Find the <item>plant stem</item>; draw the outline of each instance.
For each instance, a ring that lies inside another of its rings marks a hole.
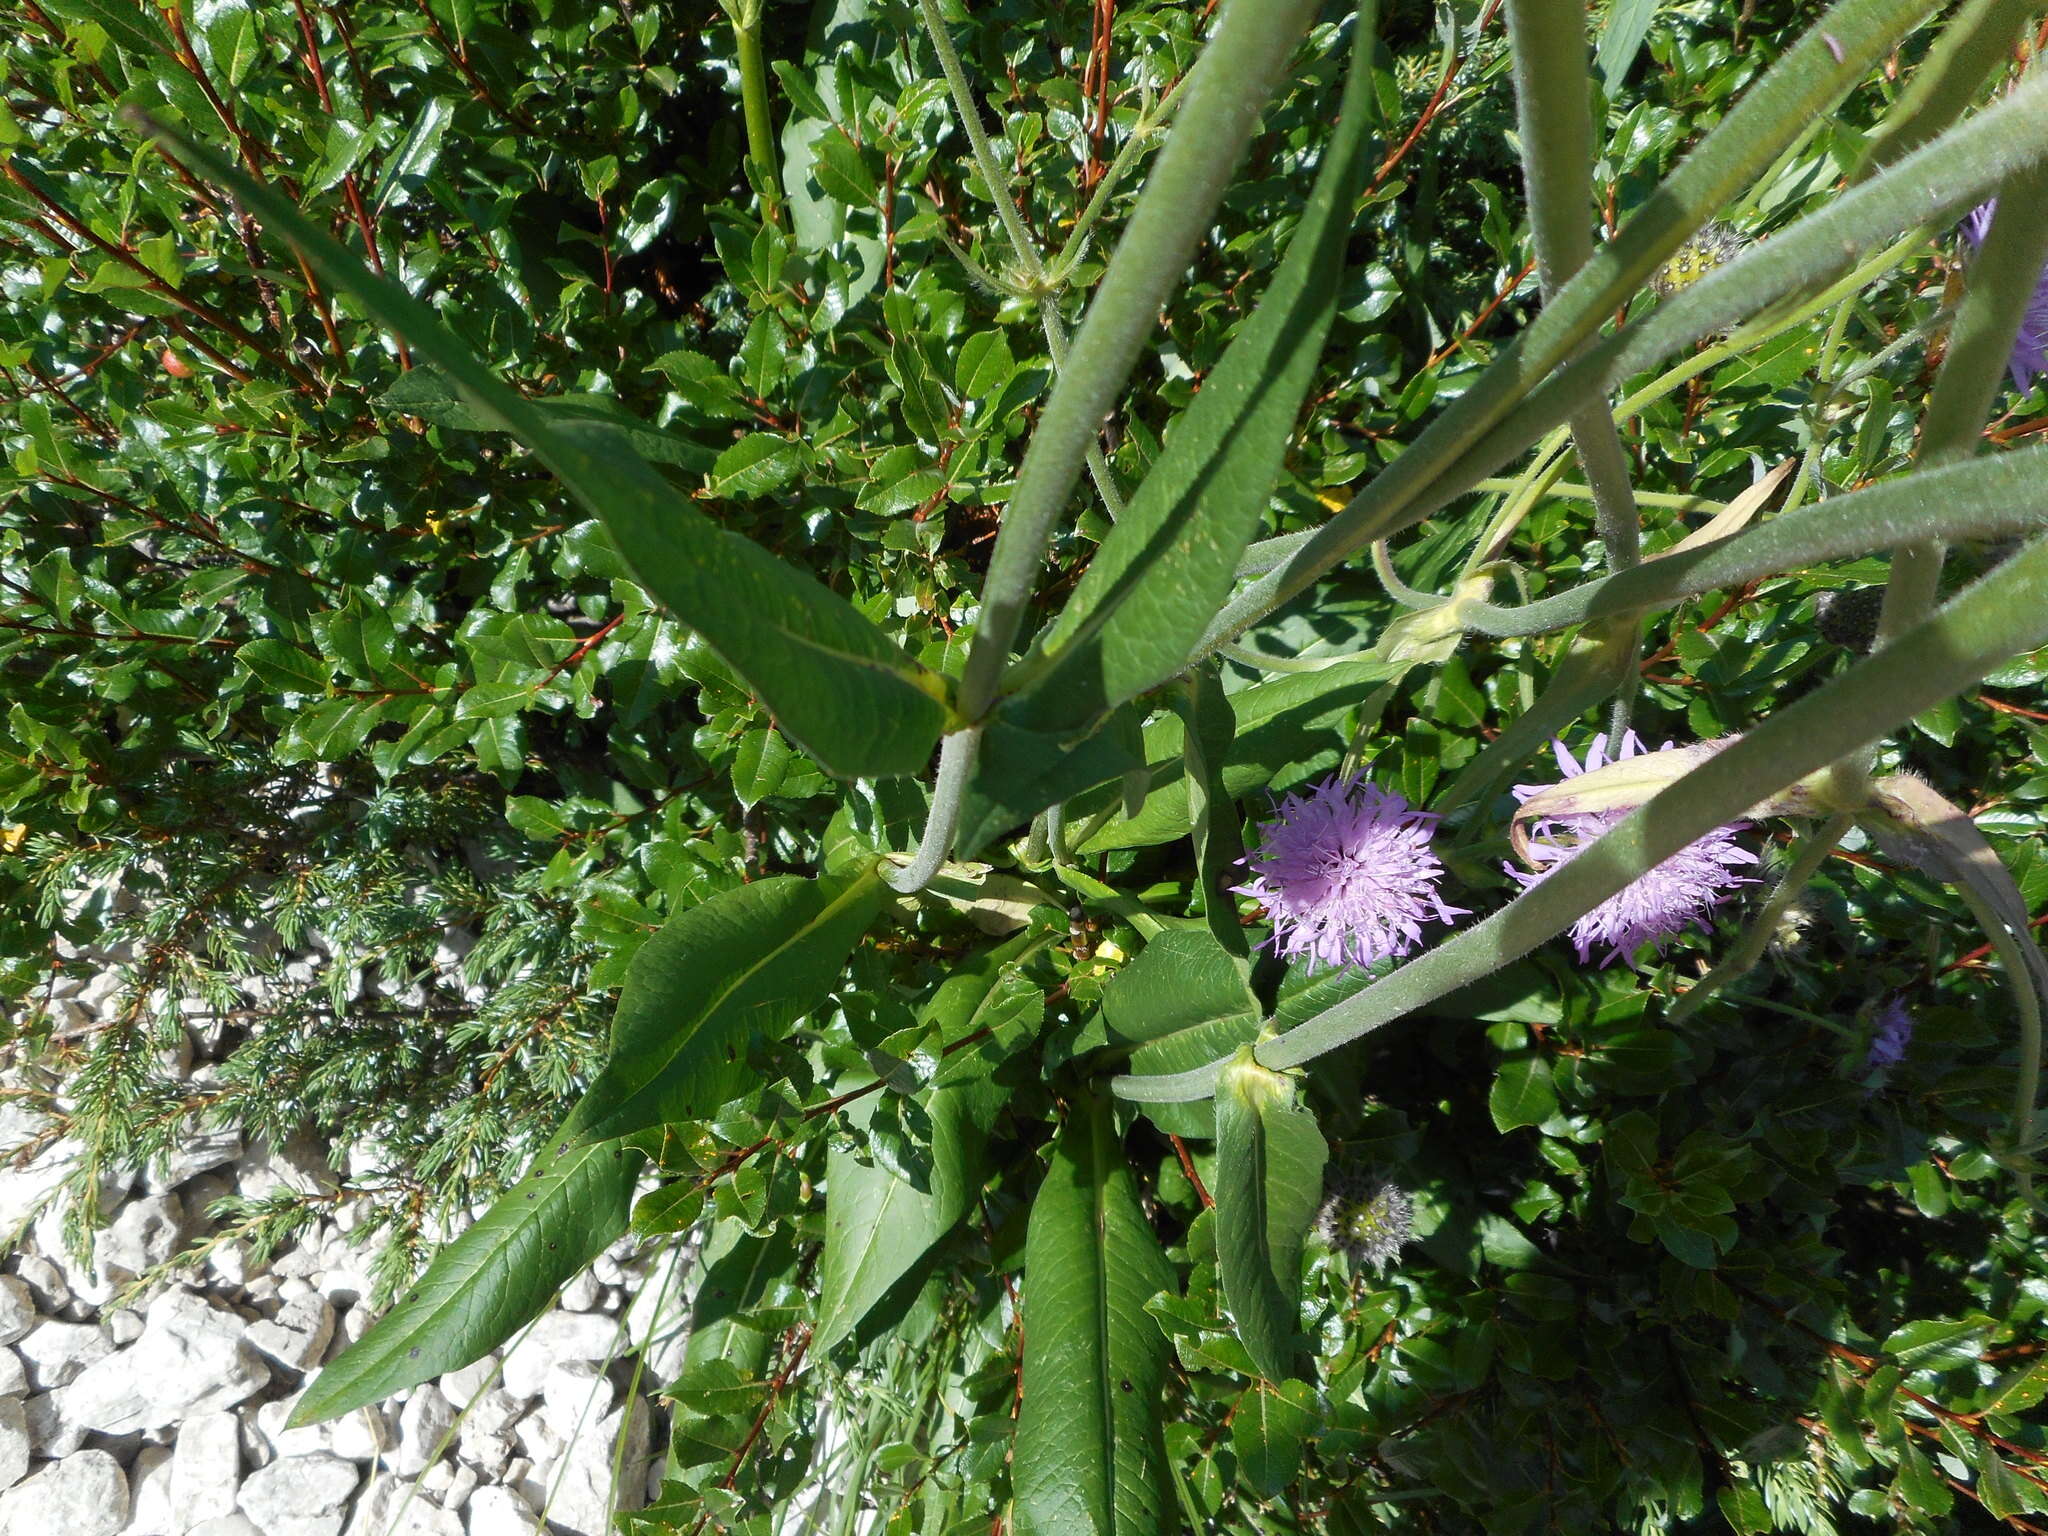
[[[1853,824],[1853,817],[1844,813],[1830,819],[1804,837],[1777,887],[1736,946],[1710,972],[1674,1002],[1666,1017],[1673,1023],[1691,1015],[1718,989],[1741,978],[1762,958],[1785,914]]]
[[[883,880],[895,891],[904,894],[914,893],[928,884],[948,858],[958,824],[965,792],[977,757],[981,733],[978,726],[971,726],[944,736],[926,826],[913,862],[903,868],[886,871]]]
[[[1129,225],[1099,285],[1026,452],[991,559],[978,624],[958,694],[958,708],[970,720],[982,718],[995,701],[1002,674],[1021,629],[1048,543],[1106,414],[1113,407],[1139,351],[1156,327],[1159,307],[1181,278],[1294,46],[1317,7],[1308,0],[1224,0],[1213,38],[1192,72],[1181,120],[1158,157]],[[931,14],[936,0],[919,0]]]
[[[771,222],[779,222],[779,198],[774,190],[779,184],[779,168],[768,95],[767,70],[760,42],[760,7],[759,3],[731,13],[739,68],[749,157],[758,167],[762,176],[764,216]]]
[[[1934,465],[1973,454],[2007,366],[2017,332],[2035,295],[2048,254],[2048,166],[2038,165],[2011,178],[2001,189],[1998,211],[1970,267],[1969,280],[1946,353],[1929,398],[1916,457],[1918,465]],[[1934,606],[1945,552],[1940,541],[1919,541],[1896,548],[1880,621],[1881,643],[1910,627]]]

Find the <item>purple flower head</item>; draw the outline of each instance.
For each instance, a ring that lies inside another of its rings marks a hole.
[[[2048,266],[2036,278],[2035,287],[2018,329],[2009,360],[2009,372],[2016,390],[2023,394],[2029,390],[2035,377],[2048,373]],[[1962,221],[1961,229],[1973,252],[1980,250],[1990,228],[1997,204],[1995,197],[1973,209]]]
[[[1881,1070],[1895,1066],[1902,1061],[1913,1032],[1914,1021],[1901,998],[1895,997],[1877,1015],[1875,1033],[1868,1050],[1865,1065],[1868,1070]]]
[[[1631,958],[1643,943],[1661,944],[1693,925],[1706,929],[1709,913],[1734,887],[1755,882],[1732,871],[1757,862],[1756,856],[1735,844],[1734,837],[1749,824],[1738,822],[1719,827],[1677,852],[1579,919],[1570,932],[1582,963],[1588,962],[1596,948],[1607,948],[1602,967]],[[1523,886],[1534,886],[1626,817],[1632,806],[1539,817],[1531,829],[1525,856],[1536,868],[1531,872],[1504,866]],[[1568,779],[1649,751],[1630,730],[1610,759],[1605,732],[1593,738],[1580,764],[1559,741],[1552,744],[1561,773]],[[1526,802],[1547,786],[1516,785],[1516,798]]]
[[[1466,910],[1446,905],[1434,891],[1445,870],[1429,847],[1438,818],[1355,775],[1329,778],[1305,795],[1288,794],[1280,801],[1275,819],[1260,824],[1260,846],[1243,860],[1255,877],[1235,890],[1265,905],[1274,922],[1271,946],[1278,955],[1317,966],[1369,965],[1381,959],[1410,953],[1420,942],[1424,921],[1449,922]]]

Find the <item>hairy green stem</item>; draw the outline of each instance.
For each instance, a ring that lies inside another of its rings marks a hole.
[[[1292,50],[1317,8],[1310,0],[1224,0],[1213,38],[1194,67],[1180,121],[1160,153],[1121,241],[1099,285],[1029,445],[990,560],[979,619],[959,689],[959,711],[977,720],[989,711],[1027,612],[1048,545],[1105,414],[1113,407],[1139,352],[1156,327],[1160,305],[1180,281]]]
[[[1935,138],[1974,103],[1985,82],[2003,68],[2028,23],[2028,6],[2009,0],[1966,0],[1943,30],[1901,97],[1867,141],[1863,158],[1850,179],[1859,182]]]
[[[1673,1004],[1666,1017],[1674,1023],[1694,1013],[1720,988],[1740,979],[1759,962],[1772,940],[1783,917],[1855,821],[1852,815],[1843,814],[1832,817],[1802,839],[1787,869],[1760,912],[1733,949]]]
[[[950,855],[965,795],[978,754],[981,733],[979,726],[970,726],[943,737],[927,822],[916,854],[909,866],[885,871],[884,880],[894,890],[903,894],[915,893],[931,881]]]
[[[1055,372],[1065,367],[1069,337],[1056,309],[1057,293],[1023,218],[1022,211],[1010,193],[980,119],[979,110],[965,72],[935,0],[920,0],[920,14],[939,61],[976,165],[990,193],[1021,272],[1033,293]],[[1098,443],[1091,440],[1085,455],[1087,466],[1112,521],[1122,515],[1124,499]]]
[[[1949,346],[1929,398],[1916,457],[1919,463],[1931,465],[1974,454],[1980,442],[1983,425],[2005,373],[2014,343],[2048,259],[2048,163],[2028,169],[2004,184],[1995,219],[1970,267],[1965,296],[1958,311]],[[1894,551],[1892,576],[1886,590],[1879,632],[1882,641],[1905,631],[1931,608],[1937,596],[1945,549],[1939,540],[1906,544]]]

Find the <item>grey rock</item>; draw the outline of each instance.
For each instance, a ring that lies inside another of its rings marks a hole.
[[[17,1353],[12,1348],[0,1348],[0,1396],[25,1396],[30,1389],[25,1366]]]
[[[183,1233],[184,1211],[176,1194],[164,1193],[129,1201],[99,1239],[95,1257],[102,1271],[118,1270],[128,1279],[142,1274],[166,1262],[177,1249]]]
[[[164,1427],[186,1416],[232,1406],[259,1392],[270,1380],[270,1370],[244,1339],[245,1323],[236,1315],[216,1309],[195,1293],[172,1289],[155,1298],[147,1311],[145,1333],[133,1347],[87,1368],[64,1392],[65,1414],[89,1428],[113,1435]]]
[[[171,1494],[171,1450],[166,1446],[147,1445],[139,1451],[128,1472],[129,1514],[123,1529],[124,1536],[161,1536],[183,1527],[174,1523]]]
[[[639,1509],[643,1500],[650,1449],[650,1417],[645,1401],[635,1398],[597,1425],[594,1433],[587,1429],[567,1448],[547,1513],[551,1524],[577,1536],[609,1536],[612,1511]],[[616,1455],[618,1471],[615,1483],[613,1472]]]
[[[564,1287],[559,1298],[559,1306],[564,1310],[574,1312],[589,1312],[597,1309],[602,1298],[604,1288],[587,1268],[581,1272]]]
[[[26,1365],[32,1385],[41,1391],[63,1386],[80,1378],[92,1364],[114,1353],[114,1346],[103,1330],[92,1324],[45,1321],[32,1328],[16,1346]]]
[[[87,1430],[64,1415],[59,1392],[47,1392],[26,1397],[22,1403],[32,1447],[36,1455],[45,1458],[62,1458],[70,1455],[82,1446]]]
[[[360,1498],[347,1536],[463,1536],[463,1523],[459,1515],[432,1502],[411,1481],[380,1474]]]
[[[33,1293],[25,1281],[14,1275],[0,1275],[0,1344],[11,1344],[20,1339],[34,1326],[37,1318]]]
[[[27,1473],[30,1461],[31,1443],[23,1402],[18,1398],[0,1396],[0,1488],[8,1488],[19,1482]]]
[[[243,1152],[243,1140],[240,1130],[231,1128],[222,1130],[193,1131],[181,1140],[161,1170],[153,1169],[145,1173],[145,1190],[151,1194],[159,1194],[181,1187],[189,1181],[234,1161]]]
[[[277,1144],[262,1138],[252,1142],[237,1167],[238,1182],[244,1195],[255,1199],[285,1191],[303,1194],[332,1194],[340,1184],[317,1138],[300,1132]]]
[[[477,1396],[493,1388],[497,1378],[499,1366],[498,1356],[493,1353],[459,1369],[444,1374],[437,1383],[443,1395],[457,1407],[466,1409]]]
[[[617,1390],[594,1361],[570,1360],[559,1362],[551,1368],[544,1383],[542,1403],[539,1412],[553,1433],[565,1442],[572,1440],[602,1419],[613,1405]]]
[[[256,1427],[280,1457],[326,1452],[357,1462],[372,1462],[398,1442],[391,1415],[380,1405],[370,1405],[331,1421],[288,1429],[284,1426],[303,1392],[281,1401],[264,1404],[256,1413]]]
[[[48,1464],[32,1476],[0,1494],[0,1536],[117,1536],[127,1521],[129,1510],[129,1488],[121,1467],[112,1455],[100,1450],[83,1450]]]
[[[542,1315],[506,1355],[501,1386],[512,1395],[529,1401],[541,1395],[549,1368],[563,1360],[606,1360],[625,1346],[617,1322],[600,1314],[553,1311]]]
[[[334,1334],[335,1310],[321,1295],[311,1292],[284,1303],[274,1320],[259,1321],[249,1326],[247,1341],[260,1352],[289,1370],[305,1371],[319,1361]]]
[[[185,1531],[185,1536],[264,1536],[257,1526],[244,1515],[238,1512],[231,1515],[206,1521]]]
[[[265,1536],[340,1536],[346,1507],[361,1478],[354,1463],[326,1453],[281,1458],[249,1475],[238,1492],[238,1505]]]
[[[71,1295],[62,1270],[48,1258],[39,1253],[22,1256],[17,1266],[18,1277],[29,1286],[37,1310],[45,1314],[54,1314],[70,1301]]]
[[[487,1486],[478,1488],[466,1504],[467,1536],[538,1536],[539,1524],[532,1507],[511,1488],[499,1486]]]
[[[106,1314],[100,1319],[117,1348],[124,1347],[139,1339],[146,1326],[143,1316],[130,1307],[124,1307]]]
[[[188,1416],[179,1426],[173,1452],[171,1490],[174,1528],[179,1529],[236,1513],[236,1495],[241,1479],[240,1430],[236,1415],[224,1410]]]
[[[445,1489],[440,1491],[438,1501],[445,1510],[460,1511],[478,1486],[481,1480],[477,1470],[466,1466],[454,1466]],[[445,1461],[437,1465],[435,1472],[448,1468],[452,1465]]]
[[[434,1384],[430,1382],[416,1387],[401,1413],[399,1446],[392,1460],[392,1468],[400,1477],[415,1477],[438,1459],[444,1440],[452,1441],[452,1433],[456,1420],[456,1410]]]

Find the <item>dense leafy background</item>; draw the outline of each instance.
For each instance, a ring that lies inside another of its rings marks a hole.
[[[816,573],[933,669],[952,672],[1010,479],[1051,370],[910,3],[768,6],[780,185],[749,185],[728,18],[712,4],[199,5],[178,18],[122,0],[39,0],[6,38],[0,352],[8,464],[0,476],[0,953],[15,1042],[60,1069],[68,1126],[112,1162],[159,1150],[193,1112],[376,1147],[348,1184],[407,1238],[388,1251],[397,1284],[425,1218],[468,1207],[510,1178],[601,1062],[612,993],[650,934],[715,893],[911,845],[923,793],[909,781],[836,787],[710,651],[656,608],[553,480],[219,193],[145,146],[117,109],[135,105],[231,155],[436,309],[492,369],[556,411],[621,421],[711,519]],[[1586,972],[1559,945],[1317,1067],[1305,1089],[1339,1164],[1412,1191],[1421,1242],[1381,1276],[1310,1244],[1304,1381],[1264,1383],[1223,1319],[1200,1127],[1136,1121],[1118,1216],[1164,1252],[1118,1325],[1165,1384],[1173,1501],[1192,1529],[1970,1528],[2048,1508],[2039,1336],[2048,1272],[2034,1220],[1988,1156],[2012,1062],[1994,976],[1948,896],[1852,843],[1741,989],[1677,1027],[1660,1002],[1716,941],[1678,945],[1665,970]],[[994,963],[970,915],[907,905],[794,1035],[750,1042],[757,1090],[652,1151],[674,1183],[639,1209],[650,1234],[719,1220],[657,1528],[757,1517],[795,1494],[827,1447],[827,1480],[901,1530],[983,1529],[1013,1496],[1025,1211],[1042,1178],[1106,1152],[1077,1103],[1066,1061],[1109,1038],[1193,1066],[1302,983],[1263,960],[1175,1029],[1211,1030],[1185,1061],[1090,1023],[1107,987],[1138,998],[1150,913],[1199,911],[1184,787],[1090,845],[1092,886],[994,885],[1026,924]],[[1536,307],[1500,21],[1465,4],[1388,7],[1373,82],[1387,129],[1316,388],[1295,429],[1267,533],[1313,525],[1458,393]],[[1854,299],[1650,403],[1625,431],[1653,545],[1791,456],[1838,492],[1901,468],[1911,451],[1955,250],[1919,247]],[[1033,235],[1057,252],[1132,127],[1195,57],[1199,7],[1122,3],[981,5],[954,27]],[[1345,58],[1335,6],[1303,52],[1107,433],[1113,473],[1134,485],[1278,265],[1314,176]],[[1596,10],[1610,92],[1596,189],[1618,222],[1819,7],[1767,1]],[[1645,645],[1645,735],[1706,738],[1743,728],[1851,658],[1815,596],[1883,579],[1872,560],[1703,596],[1654,626]],[[2037,909],[2048,897],[2040,657],[1914,723],[1890,753],[1978,816]],[[1401,680],[1360,742],[1373,776],[1422,804],[1528,703],[1563,653],[1546,640],[1474,646]],[[1336,765],[1376,675],[1266,681],[1226,667],[1243,746],[1220,778],[1245,811]],[[1918,34],[1727,219],[1752,240],[1827,199],[1926,48]],[[1362,569],[1323,583],[1263,643],[1344,650],[1398,612]],[[1598,572],[1582,500],[1539,503],[1510,551],[1533,594]],[[44,983],[88,943],[122,959],[118,1025],[80,1037]],[[1495,501],[1488,492],[1422,527],[1396,557],[1411,583],[1443,586]],[[201,1104],[155,1054],[198,1014],[237,1043]],[[1499,829],[1473,816],[1450,858],[1467,906],[1501,900]],[[907,1186],[936,1246],[915,1274],[864,1248]],[[1038,600],[1057,611],[1107,524],[1079,498]],[[1905,1063],[1876,1078],[1862,1067],[1875,1008],[1899,993],[1920,1021]],[[1071,321],[1138,182],[1130,179],[1071,268]],[[2039,395],[2002,397],[1996,447],[2048,427]],[[275,1233],[310,1214],[287,1203],[239,1214]],[[834,1227],[821,1186],[861,1215]]]

